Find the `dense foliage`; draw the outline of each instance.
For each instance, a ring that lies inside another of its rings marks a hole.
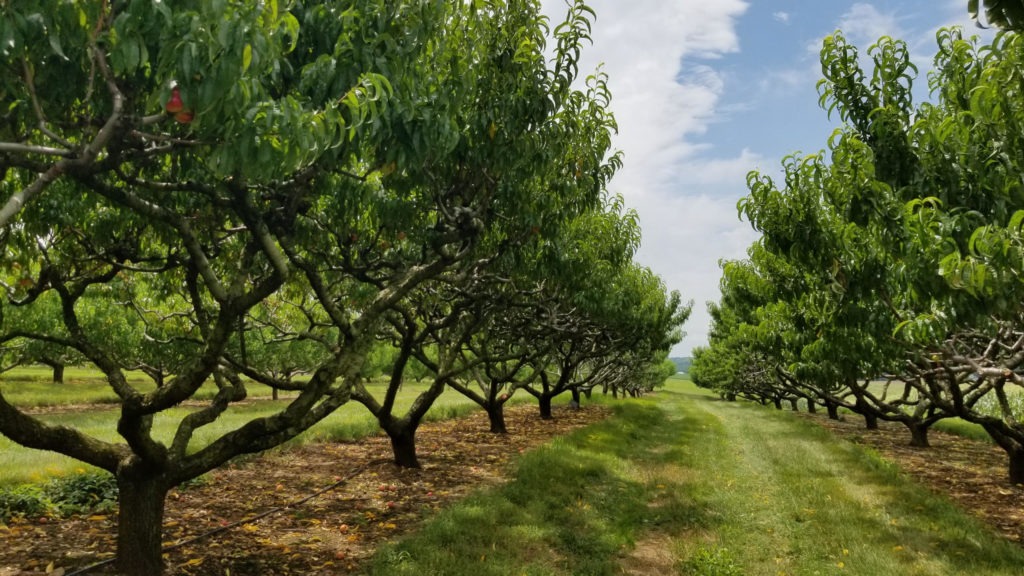
[[[404,2],[369,0],[258,3],[113,1],[92,3],[17,0],[6,3],[0,21],[3,114],[0,118],[0,222],[3,367],[32,363],[89,365],[101,371],[120,400],[119,442],[102,441],[67,427],[44,423],[0,396],[0,433],[26,446],[61,452],[113,473],[120,500],[119,570],[127,574],[158,574],[164,495],[171,488],[242,454],[278,445],[305,430],[353,398],[370,408],[393,439],[399,464],[415,465],[414,431],[430,403],[448,385],[467,392],[477,382],[486,407],[540,381],[542,400],[569,389],[650,389],[689,309],[652,274],[631,261],[640,234],[634,218],[606,190],[621,160],[610,148],[615,126],[603,75],[581,78],[577,62],[594,13],[580,1],[570,3],[565,20],[551,28],[534,1]],[[292,394],[286,408],[196,446],[192,436],[246,396],[252,381]],[[170,441],[152,435],[153,417],[190,399],[210,380],[219,392],[182,420]],[[393,397],[410,369],[433,382],[405,416],[394,414]],[[388,373],[392,383],[385,399],[373,398],[361,383],[376,373]],[[144,391],[129,383],[127,371],[142,370],[157,386]]]
[[[761,401],[825,403],[834,417],[839,406],[863,415],[870,428],[881,418],[906,424],[916,445],[927,446],[927,429],[941,418],[957,417],[981,425],[1008,454],[1010,480],[1024,483],[1024,430],[1017,398],[1024,383],[1021,292],[1024,152],[1024,100],[1018,91],[1024,44],[1015,33],[1003,32],[987,47],[951,28],[937,33],[939,49],[929,81],[934,101],[913,105],[910,88],[917,74],[905,43],[884,37],[867,50],[874,67],[869,74],[860,68],[857,50],[838,33],[826,38],[822,52],[821,104],[844,121],[821,154],[787,157],[781,184],[764,174],[749,175],[750,194],[739,203],[740,211],[762,235],[743,261],[723,263],[722,301],[711,308],[715,324],[709,348],[697,352],[692,373],[700,384]]]

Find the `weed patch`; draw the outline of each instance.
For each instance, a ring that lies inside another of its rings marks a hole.
[[[114,509],[117,501],[118,491],[115,479],[111,475],[104,472],[86,472],[63,477],[54,478],[43,484],[27,484],[11,487],[0,488],[0,522],[7,522],[13,519],[44,516],[65,516],[97,512],[107,512]]]

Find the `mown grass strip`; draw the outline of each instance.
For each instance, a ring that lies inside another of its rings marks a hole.
[[[878,456],[846,442],[837,442],[820,428],[753,405],[720,402],[691,388],[673,384],[653,399],[617,404],[614,417],[523,456],[507,486],[482,491],[426,522],[419,532],[378,552],[369,571],[373,574],[448,575],[561,574],[800,575],[829,574],[881,575],[1017,575],[1024,564],[1024,551],[906,478]],[[659,557],[638,562],[638,550],[660,551]]]

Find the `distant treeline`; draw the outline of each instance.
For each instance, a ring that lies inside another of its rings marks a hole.
[[[677,372],[682,373],[688,373],[692,362],[692,357],[673,357],[669,358],[676,366]]]

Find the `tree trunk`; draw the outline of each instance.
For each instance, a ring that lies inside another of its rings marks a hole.
[[[773,398],[772,401],[774,405],[777,410],[782,410],[782,400],[779,398]]]
[[[1012,484],[1024,484],[1024,450],[1020,449],[1015,449],[1013,450],[1007,450],[1008,457],[1009,457],[1008,468],[1009,479]]]
[[[578,388],[571,388],[572,399],[570,403],[570,408],[575,410],[580,408],[581,402],[581,396],[580,392]]]
[[[168,488],[162,479],[122,472],[118,475],[119,501],[117,564],[119,573],[125,576],[155,576],[163,573],[162,544],[162,525],[166,495]]]
[[[865,421],[865,425],[866,429],[871,430],[877,430],[879,426],[877,417],[874,413],[870,411],[866,411],[863,415]]]
[[[618,398],[618,393],[617,388],[612,388],[612,392],[613,398]]]
[[[791,406],[791,410],[795,412],[799,411],[799,399],[797,398],[790,398],[789,401]]]
[[[817,413],[817,408],[815,403],[812,399],[808,398],[809,399],[806,399],[808,413],[814,414]]]
[[[737,395],[734,393],[730,392],[725,394],[725,400],[729,402],[735,402],[737,399]]]
[[[911,434],[911,440],[910,445],[914,447],[920,447],[925,448],[930,446],[928,435],[929,426],[923,424],[919,422],[909,422],[904,424],[908,427]]]
[[[835,420],[839,420],[838,404],[832,402],[826,401],[825,403],[829,419]]]
[[[279,390],[275,387],[276,388],[272,388],[272,400],[279,400]]]
[[[1019,435],[1015,434],[1008,434],[1006,430],[994,425],[983,423],[982,425],[989,434],[993,440],[998,445],[1007,453],[1008,459],[1008,477],[1011,483],[1016,484],[1024,484],[1024,445],[1019,440]]]
[[[857,412],[863,416],[865,420],[865,427],[869,430],[874,430],[878,429],[878,420],[877,415],[870,405],[862,398],[858,397],[856,401]]]
[[[493,403],[486,408],[490,424],[490,432],[497,434],[505,434],[508,432],[504,417],[503,408],[503,404]]]
[[[415,440],[416,426],[406,425],[396,429],[387,430],[391,443],[395,464],[400,467],[405,468],[421,468],[417,457]]]
[[[58,363],[54,363],[52,366],[52,382],[55,384],[64,384],[64,379],[65,365]]]
[[[592,388],[589,388],[584,391],[584,393],[585,397],[589,400],[592,396],[592,392],[593,392]]]
[[[542,394],[539,398],[539,406],[540,416],[542,420],[549,420],[553,419],[552,412],[552,397]]]

